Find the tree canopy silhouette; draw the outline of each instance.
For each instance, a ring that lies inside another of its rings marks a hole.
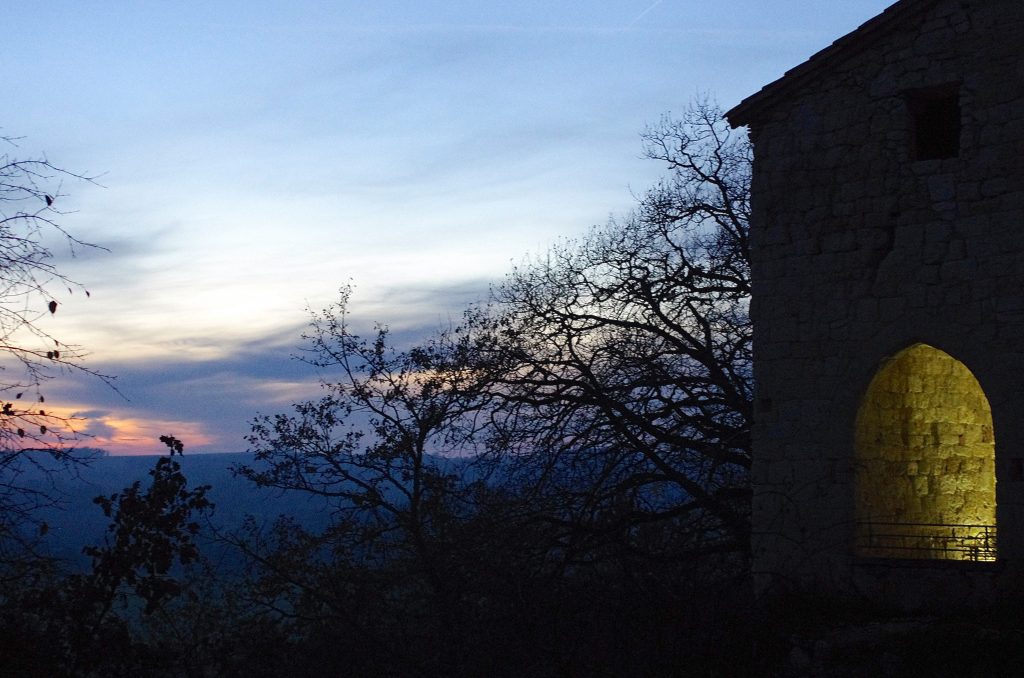
[[[534,492],[557,494],[567,528],[625,529],[663,520],[692,520],[701,534],[723,548],[746,548],[752,402],[750,288],[748,240],[751,151],[747,137],[730,129],[715,106],[700,101],[680,119],[666,119],[643,135],[647,157],[667,164],[669,176],[643,195],[634,213],[593,230],[582,239],[553,246],[547,253],[514,269],[494,291],[490,305],[470,311],[468,325],[478,335],[492,406],[490,452],[515,463]]]
[[[307,647],[351,670],[392,675],[555,675],[521,663],[526,656],[545,656],[544,666],[572,666],[584,676],[614,665],[620,675],[662,675],[683,660],[670,651],[608,655],[599,639],[618,636],[645,647],[669,627],[699,638],[717,599],[742,595],[748,545],[751,384],[748,245],[750,146],[744,136],[731,132],[714,106],[701,103],[679,120],[666,119],[644,134],[647,155],[669,166],[667,178],[640,197],[637,210],[516,268],[494,289],[489,302],[468,308],[463,322],[409,348],[395,347],[385,326],[362,338],[352,328],[347,287],[338,304],[314,315],[305,359],[321,371],[324,397],[295,404],[291,412],[256,419],[249,441],[256,462],[238,470],[261,487],[316,496],[331,502],[327,527],[318,531],[285,519],[267,530],[254,523],[232,539],[250,558],[250,598],[293,635],[334,639]]]

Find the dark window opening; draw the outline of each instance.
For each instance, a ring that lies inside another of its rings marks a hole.
[[[958,90],[954,85],[939,88],[913,91],[908,94],[908,103],[912,124],[913,146],[912,152],[914,160],[928,160],[958,157],[959,153],[961,126],[961,117]]]

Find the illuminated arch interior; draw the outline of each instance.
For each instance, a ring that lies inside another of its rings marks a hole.
[[[912,345],[884,363],[870,383],[857,414],[855,438],[856,458],[856,484],[857,552],[862,556],[967,560],[993,560],[995,556],[995,449],[991,411],[987,398],[970,370],[951,356],[926,344]]]

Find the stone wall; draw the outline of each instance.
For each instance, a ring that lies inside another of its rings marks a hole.
[[[754,560],[761,585],[848,586],[856,567],[856,415],[868,386],[886,359],[921,341],[961,361],[975,376],[991,404],[995,441],[1000,558],[1024,560],[1024,529],[1003,530],[1006,525],[1024,527],[1024,483],[1010,481],[1007,470],[1024,455],[1024,175],[1024,4],[1018,0],[922,0],[912,25],[894,27],[840,58],[825,62],[812,76],[757,109],[750,124],[755,150],[752,240],[755,338]],[[920,91],[953,91],[960,109],[959,149],[955,157],[915,161],[912,98]]]

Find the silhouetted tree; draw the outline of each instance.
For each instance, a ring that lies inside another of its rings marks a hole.
[[[304,493],[327,501],[331,511],[330,525],[319,535],[290,522],[279,523],[270,535],[252,534],[235,542],[251,555],[263,597],[280,611],[338,622],[366,643],[395,645],[388,658],[396,661],[423,637],[444,638],[429,653],[413,653],[418,661],[435,662],[441,675],[458,663],[459,592],[452,587],[450,534],[472,510],[465,500],[469,480],[461,475],[461,462],[438,456],[447,451],[462,451],[462,421],[478,407],[467,394],[474,375],[468,368],[465,344],[445,333],[407,351],[391,347],[387,329],[379,326],[369,340],[352,333],[348,315],[349,288],[342,290],[340,303],[313,315],[310,352],[304,359],[324,372],[322,399],[295,404],[292,413],[261,417],[254,423],[249,441],[257,463],[237,470],[261,487]],[[379,603],[389,599],[408,606],[403,615],[391,616],[395,609]],[[261,538],[273,548],[259,548]]]
[[[96,675],[160,675],[174,657],[162,651],[159,645],[139,636],[140,617],[148,617],[182,593],[183,568],[197,563],[200,557],[197,541],[200,529],[199,519],[214,508],[206,496],[210,486],[189,487],[179,463],[170,456],[158,458],[149,474],[151,480],[145,489],[141,480],[112,495],[95,497],[94,501],[111,521],[103,544],[85,547],[82,552],[91,558],[91,569],[87,573],[36,579],[36,585],[7,590],[0,609],[0,674],[11,675],[83,676]],[[173,454],[183,452],[182,443],[170,435],[161,437]]]
[[[615,534],[625,531],[635,536],[631,547],[659,551],[667,534],[656,525],[670,525],[676,547],[681,533],[700,537],[689,549],[745,549],[748,531],[748,487],[752,390],[748,233],[751,148],[745,136],[732,132],[715,106],[699,102],[679,120],[666,119],[643,135],[647,157],[668,164],[669,176],[641,197],[636,212],[593,231],[582,239],[553,246],[545,255],[514,269],[494,291],[491,303],[468,314],[469,330],[476,335],[493,402],[490,450],[518,470],[521,484],[566,527],[566,548],[603,532],[625,547]]]
[[[283,519],[268,530],[254,524],[232,540],[249,555],[251,599],[261,604],[293,668],[389,675],[672,675],[685,660],[699,674],[701,658],[714,664],[723,607],[739,611],[747,542],[749,443],[751,400],[748,231],[750,148],[745,137],[733,135],[712,105],[699,104],[680,121],[666,120],[644,135],[648,156],[668,164],[670,176],[641,197],[637,211],[512,271],[487,304],[468,310],[464,324],[405,351],[392,347],[385,327],[366,340],[352,333],[345,289],[339,304],[314,317],[309,362],[323,371],[324,398],[296,404],[292,413],[257,419],[249,441],[257,462],[239,472],[263,487],[319,497],[332,509],[328,528],[317,532]]]
[[[44,158],[20,159],[0,151],[0,581],[8,581],[37,569],[40,560],[31,550],[39,531],[45,531],[46,525],[30,525],[34,509],[55,499],[44,488],[24,486],[18,479],[30,464],[54,473],[76,460],[66,451],[66,444],[76,438],[72,422],[50,410],[43,393],[45,382],[64,369],[82,371],[110,381],[82,365],[82,351],[53,337],[43,319],[60,311],[56,294],[78,290],[88,296],[88,291],[58,270],[49,244],[55,236],[63,239],[70,251],[98,247],[75,238],[59,224],[62,185],[65,180],[93,182],[93,178],[62,169]],[[0,146],[16,148],[14,139],[0,136]]]
[[[115,604],[120,600],[125,605],[132,598],[141,602],[143,614],[149,615],[182,592],[181,585],[171,571],[175,565],[187,566],[198,561],[200,556],[196,540],[200,530],[199,518],[214,507],[206,496],[211,486],[190,488],[178,462],[173,459],[173,453],[183,454],[183,447],[176,438],[165,436],[160,438],[170,448],[172,456],[159,457],[150,473],[151,482],[144,492],[140,480],[114,495],[97,497],[94,501],[111,520],[104,545],[86,547],[83,552],[93,560],[89,575],[69,577],[65,586],[74,621],[73,650],[76,670],[102,656],[106,624]]]

